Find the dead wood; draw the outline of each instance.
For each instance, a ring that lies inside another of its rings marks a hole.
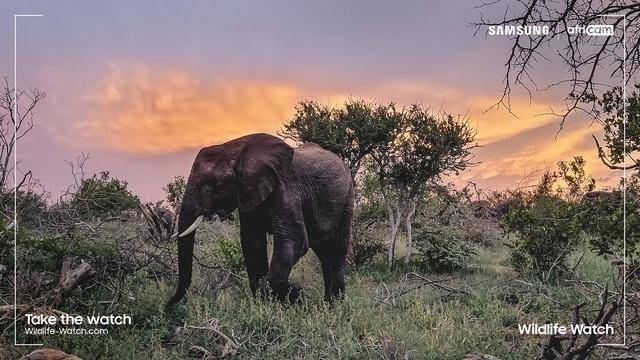
[[[88,279],[95,275],[95,271],[88,262],[82,261],[78,266],[73,267],[76,258],[70,257],[66,257],[63,261],[59,282],[57,287],[52,292],[52,298],[54,303],[57,304],[61,302],[65,294]]]
[[[594,333],[580,338],[578,334],[562,335],[555,335],[551,336],[546,344],[541,344],[541,350],[538,359],[549,360],[579,360],[588,359],[599,344],[602,336]],[[581,323],[589,325],[604,326],[611,323],[613,317],[623,301],[622,296],[616,301],[609,303],[610,291],[605,287],[603,292],[601,305],[595,318],[591,323],[580,315],[580,311],[584,307],[584,303],[577,305],[573,310],[573,315],[572,324],[577,325]]]

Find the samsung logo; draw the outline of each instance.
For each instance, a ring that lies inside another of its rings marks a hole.
[[[549,34],[549,26],[527,25],[501,25],[497,26],[488,26],[488,36],[503,36],[526,35],[545,35]]]

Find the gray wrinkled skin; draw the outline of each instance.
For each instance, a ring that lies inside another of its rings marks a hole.
[[[194,161],[188,182],[178,221],[178,232],[182,233],[201,215],[225,214],[239,208],[241,243],[251,289],[254,295],[272,294],[279,299],[295,302],[301,293],[300,286],[289,284],[289,276],[293,265],[311,248],[321,261],[325,288],[325,298],[329,301],[343,294],[347,251],[350,237],[353,202],[353,190],[350,172],[339,157],[315,144],[308,143],[294,149],[278,138],[265,134],[252,134],[219,145],[203,148]],[[190,284],[194,236],[194,232],[178,239],[179,280],[175,295],[168,302],[168,308],[181,300]],[[273,234],[274,242],[272,261],[268,264],[266,237],[267,232]]]

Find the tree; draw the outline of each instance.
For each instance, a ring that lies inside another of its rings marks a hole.
[[[585,168],[586,162],[582,156],[576,156],[570,161],[562,161],[558,162],[558,171],[553,175],[561,179],[562,179],[565,185],[565,197],[570,201],[575,201],[582,198],[585,193],[595,190],[595,179],[591,177],[587,176]]]
[[[300,142],[313,142],[338,155],[347,165],[351,170],[352,178],[355,179],[364,159],[371,153],[377,144],[389,142],[389,136],[400,116],[393,103],[385,105],[370,103],[360,100],[347,100],[342,108],[336,108],[313,101],[302,101],[296,107],[296,114],[284,126],[280,136]]]
[[[598,122],[602,125],[604,132],[604,149],[600,144],[597,138],[593,137],[597,148],[599,157],[604,164],[611,169],[620,170],[624,169],[631,170],[636,170],[640,169],[640,160],[636,157],[640,149],[640,83],[634,86],[635,90],[633,90],[626,100],[627,121],[625,130],[624,117],[624,106],[623,92],[621,87],[616,87],[604,93],[599,99],[594,97],[588,100],[595,104],[596,111]],[[630,160],[631,164],[625,165],[625,158]],[[626,132],[626,145],[625,142],[624,129]]]
[[[137,208],[140,203],[140,199],[129,191],[127,182],[111,176],[109,171],[103,171],[88,178],[80,180],[79,186],[70,196],[67,205],[77,211],[81,218],[90,218],[95,217],[110,216],[126,210]]]
[[[163,189],[165,191],[167,200],[175,214],[177,214],[186,188],[186,179],[182,176],[176,176],[173,181],[169,182]]]
[[[582,214],[580,201],[585,193],[594,189],[595,180],[587,176],[584,169],[586,162],[580,157],[575,157],[570,161],[558,161],[558,171],[544,171],[539,181],[531,191],[518,191],[513,194],[510,203],[509,210],[502,220],[502,224],[507,231],[517,235],[511,245],[511,262],[516,271],[525,274],[532,273],[546,281],[552,277],[564,274],[568,268],[567,260],[582,238],[585,227],[580,220]]]
[[[400,121],[396,122],[390,141],[377,144],[372,153],[389,223],[389,236],[387,260],[390,266],[394,264],[396,243],[399,228],[402,222],[405,223],[407,246],[406,262],[410,261],[412,242],[412,223],[417,203],[422,193],[430,183],[435,183],[442,175],[463,170],[470,165],[471,150],[474,146],[475,134],[468,122],[447,114],[434,115],[416,104],[402,111]]]
[[[4,76],[4,86],[0,95],[0,192],[2,196],[15,192],[31,192],[30,186],[32,179],[32,172],[28,171],[24,173],[16,174],[15,184],[12,174],[20,169],[15,169],[13,159],[16,142],[28,134],[32,129],[34,125],[35,110],[41,101],[46,97],[45,93],[35,88],[27,90],[13,89],[9,86],[8,78]],[[1,210],[6,217],[9,212],[13,212],[13,203],[11,202],[10,206],[3,206]],[[2,205],[9,205],[9,202],[2,201]]]
[[[484,12],[502,15],[486,18],[481,11],[479,22],[475,23],[476,33],[491,26],[526,26],[535,25],[548,27],[548,33],[534,36],[522,35],[514,35],[509,38],[512,42],[507,58],[502,95],[496,105],[503,105],[510,109],[510,98],[513,87],[522,87],[531,95],[533,90],[539,89],[532,72],[540,60],[546,61],[555,54],[559,57],[565,67],[569,69],[568,77],[555,82],[548,86],[568,85],[566,108],[558,114],[562,119],[561,126],[569,114],[579,110],[592,114],[595,108],[585,108],[581,106],[585,101],[600,93],[602,87],[600,79],[616,77],[622,79],[623,69],[626,60],[627,82],[633,77],[640,65],[640,2],[621,0],[602,1],[582,0],[553,1],[533,0],[526,1],[514,0],[497,0],[479,6]],[[626,22],[626,58],[622,57],[625,38],[618,35],[603,37],[571,34],[569,30],[572,26],[585,26],[604,23],[612,24],[619,31]],[[610,65],[614,66],[612,70],[607,70]],[[620,15],[626,15],[626,19]]]

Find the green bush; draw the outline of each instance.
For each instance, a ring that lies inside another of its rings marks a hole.
[[[76,191],[72,193],[70,198],[65,204],[76,211],[81,217],[86,218],[109,216],[119,213],[125,210],[136,208],[140,203],[139,198],[131,193],[128,187],[128,182],[112,177],[108,171],[105,171],[95,174],[90,178],[82,180]]]
[[[586,164],[583,158],[578,156],[567,162],[558,162],[558,170],[554,172],[546,171],[532,191],[514,193],[509,201],[509,210],[502,219],[503,226],[506,230],[517,235],[512,245],[512,254],[511,261],[516,271],[525,274],[529,273],[544,279],[563,274],[567,269],[567,259],[584,236],[583,227],[577,216],[579,200],[585,192],[591,191],[595,186],[595,180],[586,176],[584,168]]]
[[[350,247],[349,259],[351,264],[358,267],[372,263],[377,256],[385,253],[386,247],[386,238],[387,230],[385,227],[386,217],[379,183],[377,178],[370,173],[366,173],[357,183],[358,185],[357,198],[352,229],[352,237]]]
[[[216,240],[213,246],[213,255],[215,256],[222,266],[234,272],[242,272],[245,268],[241,245],[239,239],[235,238],[222,238]]]
[[[556,275],[566,270],[568,257],[573,251],[580,240],[582,231],[580,225],[573,216],[575,212],[573,205],[559,197],[553,196],[535,195],[529,198],[513,203],[511,209],[503,221],[507,230],[515,232],[517,236],[512,246],[512,264],[517,272],[524,273],[532,273],[545,276]]]
[[[610,255],[619,257],[623,254],[624,242],[623,230],[624,226],[624,209],[622,205],[622,191],[615,190],[610,198],[604,197],[582,201],[577,207],[577,218],[585,232],[590,235],[589,240],[591,247],[601,255]],[[626,238],[627,260],[634,264],[640,264],[640,205],[639,200],[640,188],[636,182],[632,181],[627,187],[626,222]]]
[[[175,213],[177,214],[181,204],[183,196],[185,192],[186,188],[186,179],[182,176],[176,176],[173,180],[166,185],[163,189],[165,192],[167,201]]]
[[[465,241],[464,230],[456,228],[444,226],[433,229],[423,229],[415,236],[416,246],[423,263],[431,269],[437,271],[455,271],[467,269],[470,257],[476,254],[476,250],[474,246]]]
[[[21,227],[26,227],[31,229],[38,225],[47,210],[47,204],[45,200],[45,196],[32,190],[18,190],[15,195],[16,205],[18,217],[18,222]],[[0,195],[0,209],[5,214],[12,217],[14,204],[14,192],[5,192]]]
[[[384,238],[375,235],[371,229],[355,229],[354,225],[354,233],[352,237],[349,257],[351,264],[357,267],[372,263],[375,257],[381,254],[384,254],[386,248]]]

